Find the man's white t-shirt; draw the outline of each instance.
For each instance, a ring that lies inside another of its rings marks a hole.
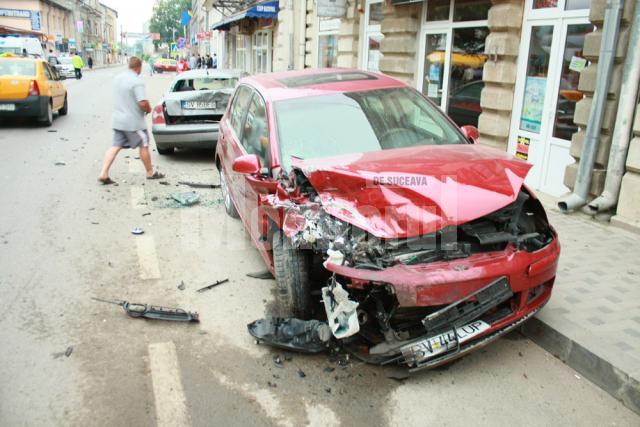
[[[144,117],[144,113],[139,107],[138,102],[147,100],[144,84],[138,74],[131,70],[127,71],[118,75],[114,80],[114,90],[113,94],[114,98],[114,106],[112,120],[112,128],[117,130],[130,131],[146,130],[147,126]]]

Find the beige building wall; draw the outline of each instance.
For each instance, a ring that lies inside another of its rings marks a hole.
[[[517,61],[519,50],[524,7],[524,0],[492,0],[493,4],[488,13],[488,25],[490,32],[485,43],[485,52],[488,57],[483,70],[483,78],[485,85],[481,95],[481,104],[482,112],[479,117],[478,126],[480,134],[480,143],[504,150],[507,149],[516,80]]]
[[[385,3],[383,10],[384,17],[381,26],[381,32],[385,35],[380,45],[380,49],[383,56],[379,65],[381,72],[415,86],[417,79],[415,74],[417,70],[417,50],[420,44],[419,39],[422,10],[422,3],[395,6]]]
[[[580,74],[579,90],[585,93],[585,97],[577,103],[573,122],[580,126],[581,130],[573,135],[570,150],[570,154],[576,159],[576,163],[568,166],[565,173],[564,182],[569,188],[573,188],[577,173],[590,111],[597,79],[596,72],[602,37],[602,30],[607,0],[592,0],[589,19],[598,28],[595,32],[588,34],[585,38],[583,54],[592,63]],[[621,84],[622,66],[627,50],[629,35],[629,25],[633,15],[633,1],[625,1],[622,20],[616,49],[615,60],[600,135],[599,148],[597,152],[592,178],[590,190],[591,195],[595,196],[601,194],[604,187],[608,159]]]
[[[2,0],[0,3],[0,7],[10,9],[35,10],[40,10],[40,0]],[[4,25],[29,31],[32,31],[31,26],[31,20],[28,18],[18,18],[0,17],[0,25]]]

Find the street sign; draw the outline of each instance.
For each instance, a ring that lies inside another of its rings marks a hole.
[[[179,49],[184,49],[186,46],[187,42],[186,38],[182,37],[181,37],[177,40],[176,44]]]
[[[177,47],[176,43],[171,43],[171,52],[173,52],[177,51]]]

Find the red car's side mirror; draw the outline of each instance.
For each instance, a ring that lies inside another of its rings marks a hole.
[[[244,174],[256,174],[260,172],[261,168],[260,161],[257,155],[253,154],[247,154],[239,157],[235,159],[232,165],[232,170],[237,173]]]
[[[479,138],[479,133],[478,129],[474,126],[470,125],[465,125],[460,128],[462,132],[468,140],[474,144],[478,144]]]

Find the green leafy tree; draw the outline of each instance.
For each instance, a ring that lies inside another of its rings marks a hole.
[[[153,33],[160,33],[161,41],[153,41],[156,45],[162,42],[169,42],[174,41],[172,40],[174,30],[177,37],[182,34],[181,15],[181,10],[191,10],[191,0],[182,0],[178,1],[172,0],[155,0],[149,26],[149,31]]]

